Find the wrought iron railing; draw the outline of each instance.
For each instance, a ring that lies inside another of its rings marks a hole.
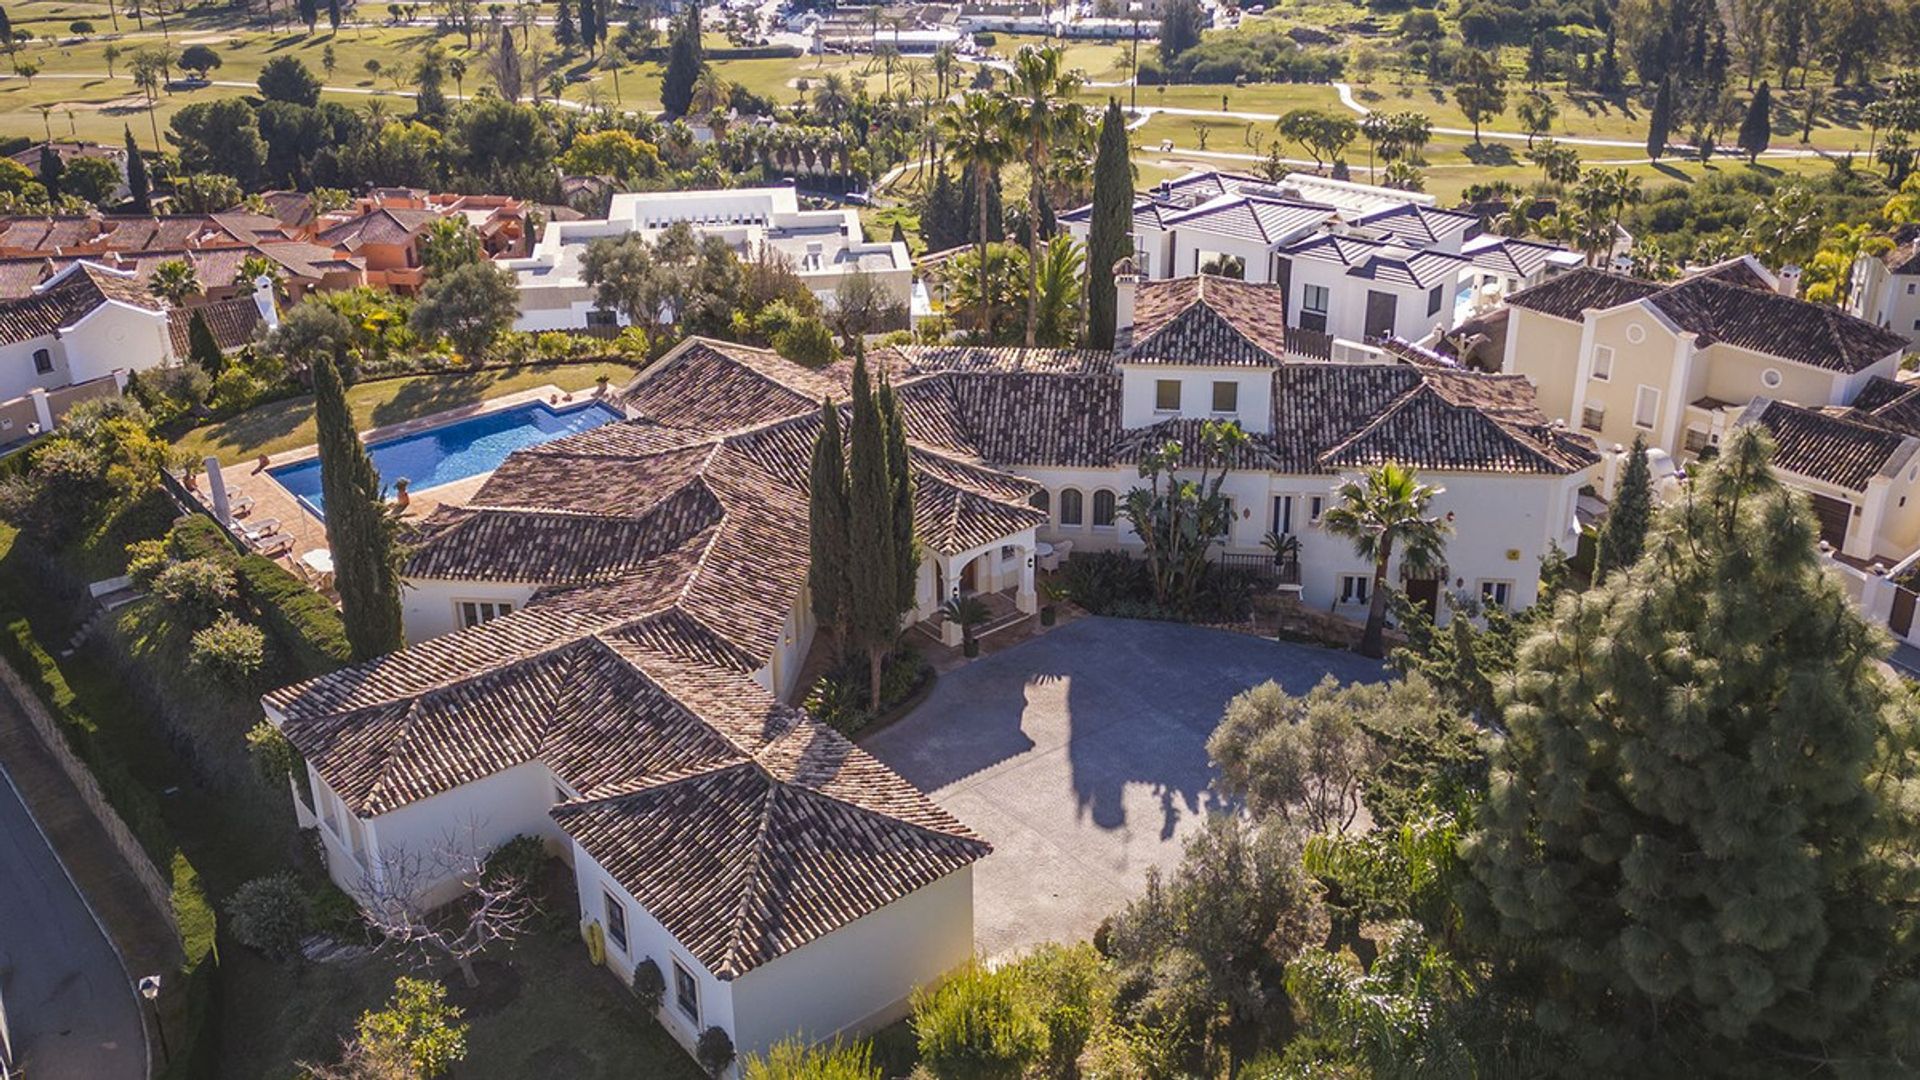
[[[1278,557],[1268,554],[1250,554],[1222,553],[1218,558],[1223,567],[1245,573],[1271,585],[1300,585],[1300,568],[1297,557]]]

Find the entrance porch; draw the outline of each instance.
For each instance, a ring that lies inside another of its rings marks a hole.
[[[950,647],[962,644],[962,627],[944,617],[943,608],[948,601],[967,595],[982,600],[992,614],[988,621],[975,628],[975,637],[1009,626],[1039,611],[1035,586],[1036,542],[1033,530],[1026,530],[994,542],[951,555],[931,550],[923,570],[923,584],[932,586],[925,592],[916,623],[922,630]]]

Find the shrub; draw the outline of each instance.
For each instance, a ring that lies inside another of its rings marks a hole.
[[[211,392],[211,405],[216,413],[225,414],[237,413],[252,407],[266,392],[267,386],[248,371],[238,365],[231,365],[224,370],[213,381]]]
[[[653,959],[647,958],[636,964],[633,971],[630,989],[643,1011],[650,1016],[656,1015],[664,999],[665,983],[661,969]]]
[[[147,539],[134,542],[127,547],[127,571],[134,587],[143,590],[151,590],[158,575],[172,563],[166,539]]]
[[[190,515],[177,521],[168,537],[169,548],[178,559],[209,558],[231,565],[238,578],[241,593],[253,608],[264,627],[293,659],[303,675],[325,674],[345,664],[351,656],[340,615],[327,600],[270,559],[255,554],[239,555],[213,521],[201,515]]]
[[[1055,1080],[1073,1080],[1078,1074],[1077,1063],[1097,1027],[1102,1026],[1110,1012],[1113,994],[1112,979],[1098,951],[1084,943],[1069,946],[1047,943],[1011,966],[1026,996],[1032,1001],[1047,1032],[1047,1048],[1038,1065],[1037,1075]]]
[[[285,959],[295,955],[309,927],[309,908],[306,894],[295,875],[285,872],[250,880],[241,886],[227,902],[228,926],[235,940],[276,960]]]
[[[245,736],[251,758],[262,777],[271,782],[283,782],[292,776],[298,756],[291,743],[280,729],[264,718],[252,727]]]
[[[764,1058],[756,1056],[748,1058],[744,1070],[744,1080],[881,1080],[882,1072],[873,1064],[871,1046],[863,1042],[844,1044],[837,1042],[814,1047],[794,1038],[773,1045]]]
[[[814,718],[849,736],[870,726],[879,717],[868,710],[870,670],[864,658],[853,658],[828,671],[809,690],[803,704]],[[882,665],[881,714],[888,713],[919,690],[933,674],[931,666],[920,654],[909,646],[903,645]]]
[[[1016,1080],[1047,1052],[1047,1025],[1012,969],[990,970],[975,961],[935,987],[916,991],[912,1004],[912,1024],[923,1064],[940,1080]]]
[[[223,613],[209,626],[196,632],[192,637],[189,652],[189,662],[196,669],[238,689],[247,689],[259,674],[265,664],[265,634],[257,627],[244,622],[231,613]]]
[[[314,931],[342,938],[358,933],[364,934],[367,928],[360,906],[347,894],[329,880],[324,880],[309,900],[310,927]]]
[[[446,988],[438,982],[402,977],[396,980],[394,994],[385,1010],[364,1013],[357,1024],[357,1042],[378,1061],[410,1064],[410,1071],[397,1074],[430,1078],[441,1076],[454,1064],[465,1059],[467,1052],[465,1040],[468,1025],[461,1021],[462,1009],[446,1004]]]
[[[839,359],[840,351],[831,331],[823,321],[816,317],[805,317],[797,320],[773,336],[773,347],[784,358],[807,367],[824,367]]]
[[[154,593],[178,619],[192,628],[206,627],[237,598],[235,574],[228,566],[213,558],[193,558],[167,566],[154,578]]]
[[[735,1060],[736,1052],[733,1042],[725,1030],[717,1026],[710,1026],[700,1033],[696,1042],[695,1053],[696,1059],[709,1076],[718,1077]]]
[[[498,846],[487,858],[484,869],[487,880],[497,883],[511,880],[519,883],[522,888],[531,890],[538,881],[549,857],[541,838],[524,834],[516,836]]]

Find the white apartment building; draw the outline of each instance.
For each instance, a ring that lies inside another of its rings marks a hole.
[[[626,314],[600,309],[594,286],[585,281],[583,258],[593,241],[636,233],[651,241],[672,224],[686,222],[701,236],[719,236],[745,260],[774,255],[787,261],[821,301],[830,307],[842,278],[857,270],[870,274],[908,308],[913,300],[913,266],[904,243],[865,241],[857,212],[851,208],[801,210],[792,185],[745,189],[615,193],[606,219],[549,223],[528,258],[499,260],[496,265],[516,275],[521,301],[515,330],[538,331],[627,324]]]

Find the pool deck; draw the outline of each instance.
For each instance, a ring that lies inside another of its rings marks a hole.
[[[318,447],[311,445],[245,463],[224,466],[221,475],[231,501],[245,495],[254,498],[254,507],[244,520],[259,521],[276,518],[281,524],[277,532],[292,538],[292,546],[275,557],[303,578],[300,558],[310,552],[328,548],[324,522],[277,482],[267,470],[317,457]],[[568,391],[550,383],[544,385],[360,433],[363,443],[375,443],[538,401],[561,405],[600,399],[594,386]],[[409,521],[420,521],[442,505],[462,505],[476,493],[490,474],[482,474],[435,487],[409,491],[409,504],[402,517]],[[201,502],[211,506],[209,486],[203,474],[194,487]]]

